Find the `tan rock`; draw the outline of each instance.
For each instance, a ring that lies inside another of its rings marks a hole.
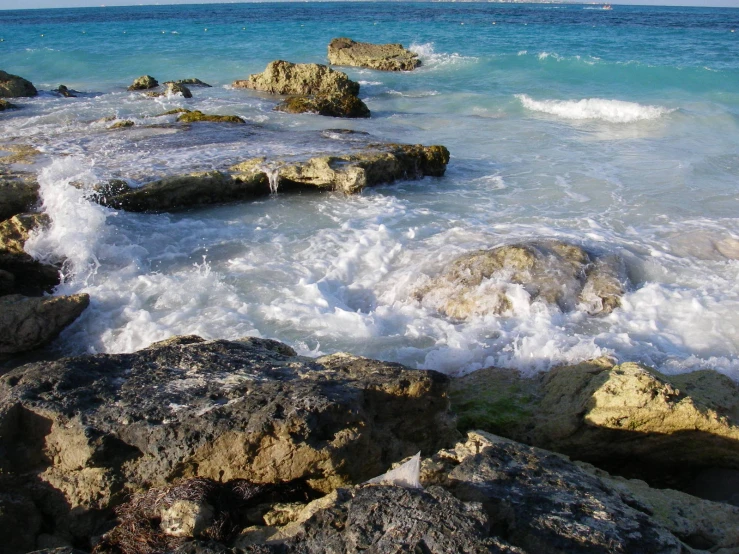
[[[348,94],[356,96],[359,92],[359,84],[349,79],[347,75],[321,64],[296,64],[280,60],[269,63],[263,73],[250,75],[248,80],[238,80],[233,83],[234,88],[248,88],[269,93],[287,95],[332,95],[336,94],[341,95]]]
[[[161,521],[160,526],[163,532],[168,535],[176,537],[197,537],[206,529],[212,525],[214,517],[214,507],[207,503],[184,499],[179,499],[167,507],[163,507],[160,512]]]
[[[132,81],[134,82],[128,87],[129,92],[130,91],[145,90],[157,87],[159,84],[157,80],[153,77],[148,75],[144,75]]]
[[[192,111],[186,109],[177,119],[178,122],[186,123],[201,122],[234,123],[243,124],[246,122],[243,118],[233,115],[209,115],[196,110]]]
[[[348,38],[336,38],[331,41],[328,47],[328,58],[330,63],[334,65],[355,66],[388,71],[410,71],[420,66],[421,62],[415,53],[405,49],[401,44],[376,44],[357,42]]]
[[[348,94],[342,95],[293,96],[288,98],[276,106],[274,110],[289,113],[314,113],[323,116],[350,118],[367,118],[371,116],[370,110],[363,101],[356,96]]]
[[[46,214],[22,214],[16,215],[11,218],[0,223],[0,249],[14,253],[23,253],[25,244],[34,230],[48,226],[50,220]]]

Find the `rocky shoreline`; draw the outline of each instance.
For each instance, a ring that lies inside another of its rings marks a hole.
[[[130,554],[142,553],[497,552],[540,554],[601,553],[739,553],[739,385],[710,369],[672,377],[636,364],[598,359],[527,378],[513,370],[490,367],[460,378],[341,353],[315,359],[300,356],[289,346],[269,339],[205,340],[197,336],[174,337],[131,354],[102,354],[23,363],[82,314],[91,301],[88,295],[48,296],[60,282],[62,267],[36,261],[23,250],[26,240],[50,221],[37,211],[39,183],[14,165],[33,153],[22,149],[0,163],[0,361],[11,360],[0,372],[0,533],[3,552]],[[354,194],[375,185],[444,175],[451,156],[446,147],[370,142],[345,154],[316,153],[304,160],[251,159],[221,170],[168,177],[133,188],[125,180],[98,184],[88,197],[105,206],[135,212],[170,212],[216,203],[246,201],[276,193],[335,192]],[[560,241],[534,239],[463,254],[415,293],[416,301],[457,322],[478,314],[505,315],[512,303],[511,287],[523,287],[531,299],[596,318],[617,309],[631,284],[623,259]],[[278,61],[232,86],[276,96],[275,110],[335,117],[371,117],[370,110],[359,97],[360,85],[329,66]],[[330,63],[406,72],[419,66],[418,57],[397,45],[371,45],[341,38],[328,45]],[[210,86],[195,78],[163,83],[145,74],[128,88],[143,95],[193,97],[190,88]],[[245,125],[242,118],[178,108],[176,125]],[[37,95],[29,81],[0,71],[0,98]],[[110,119],[110,129],[125,134],[134,121]],[[78,94],[62,85],[56,93],[67,98]]]

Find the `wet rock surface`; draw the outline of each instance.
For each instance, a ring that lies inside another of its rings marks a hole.
[[[129,91],[148,90],[159,86],[159,82],[153,77],[149,75],[143,75],[143,76],[136,78],[133,82],[128,88]]]
[[[347,38],[334,38],[328,46],[328,62],[334,65],[354,66],[387,71],[410,71],[420,66],[421,62],[416,54],[406,49],[400,44],[375,44],[360,42]]]
[[[182,115],[178,117],[177,121],[183,123],[204,122],[229,123],[244,124],[245,120],[240,117],[233,115],[216,115],[204,114],[203,112],[196,110],[181,110]]]
[[[476,251],[459,257],[440,276],[416,291],[416,296],[423,304],[436,309],[443,314],[456,319],[505,313],[512,310],[516,302],[542,301],[568,311],[580,308],[592,315],[606,315],[619,306],[628,282],[623,261],[617,256],[594,256],[579,246],[553,240],[499,246],[489,250]]]
[[[34,175],[27,173],[12,171],[0,165],[0,221],[5,220],[17,214],[28,212],[39,202],[39,186]]]
[[[16,109],[19,107],[6,100],[2,99],[0,99],[0,111],[3,111],[11,109]]]
[[[323,116],[347,118],[368,118],[372,115],[365,103],[356,96],[348,94],[342,95],[331,95],[297,96],[291,97],[285,100],[276,106],[274,110],[289,113],[314,113]]]
[[[281,60],[277,60],[269,63],[263,73],[250,75],[248,80],[238,80],[233,83],[234,88],[247,88],[268,93],[286,95],[332,95],[336,94],[341,95],[348,94],[356,96],[359,92],[359,84],[350,80],[346,74],[320,64],[297,64]]]
[[[0,70],[0,98],[29,97],[37,96],[38,92],[31,82],[19,76],[11,74]]]
[[[23,366],[0,377],[0,467],[17,481],[26,481],[35,503],[44,506],[50,519],[47,530],[70,540],[92,535],[111,515],[109,511],[123,499],[122,495],[186,478],[206,478],[221,481],[245,479],[253,483],[275,483],[299,479],[313,491],[329,492],[337,486],[360,482],[381,472],[391,462],[421,450],[429,453],[453,442],[457,434],[446,396],[447,378],[435,372],[409,370],[400,366],[340,354],[316,360],[297,357],[289,347],[274,341],[248,338],[241,341],[204,341],[197,337],[179,337],[133,354],[89,356]]]
[[[164,90],[159,92],[148,92],[146,96],[155,97],[160,97],[178,94],[186,98],[192,98],[192,93],[189,88],[185,85],[177,82],[168,82],[164,84]]]
[[[739,457],[739,428],[736,417],[739,412],[739,385],[715,371],[700,371],[678,376],[665,376],[654,370],[632,363],[617,364],[603,360],[556,368],[547,373],[526,379],[514,370],[493,368],[483,369],[452,381],[451,396],[462,428],[481,428],[519,441],[564,453],[607,469],[613,473],[644,479],[657,486],[686,489],[700,470],[716,467],[737,469]]]

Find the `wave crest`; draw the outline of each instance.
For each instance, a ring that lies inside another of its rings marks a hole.
[[[425,43],[421,44],[413,43],[409,47],[410,50],[418,55],[422,62],[422,67],[435,68],[466,63],[476,62],[479,58],[467,56],[463,56],[457,53],[437,53],[434,48],[434,43]]]
[[[645,105],[619,100],[592,98],[577,100],[545,100],[537,101],[524,94],[515,95],[526,109],[551,114],[565,119],[578,120],[594,119],[614,123],[628,123],[638,121],[656,119],[675,110],[659,106]]]

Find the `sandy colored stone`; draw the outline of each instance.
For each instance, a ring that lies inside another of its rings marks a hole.
[[[150,92],[146,93],[147,96],[152,97],[161,97],[170,95],[179,94],[186,98],[192,98],[192,93],[187,86],[183,84],[175,82],[168,82],[164,84],[164,90],[159,92]]]
[[[233,123],[244,124],[245,120],[239,116],[231,115],[211,115],[195,110],[194,111],[186,110],[177,119],[178,122],[186,123],[201,122]]]
[[[158,82],[154,77],[147,75],[143,75],[143,76],[136,78],[133,82],[128,88],[129,91],[134,91],[151,89],[160,86]]]
[[[0,250],[15,253],[23,253],[25,244],[34,230],[48,226],[50,220],[46,214],[38,213],[27,213],[25,214],[18,214],[7,220],[0,222]]]
[[[337,94],[341,95],[348,94],[356,96],[359,92],[359,84],[350,80],[346,74],[320,64],[296,64],[281,60],[277,60],[269,63],[263,73],[253,74],[246,80],[238,80],[233,83],[234,88],[246,88],[274,94],[291,95],[317,95],[324,94],[328,95]]]
[[[5,220],[17,214],[28,212],[39,202],[39,185],[34,176],[4,169],[0,164],[0,221]],[[0,157],[1,161],[6,157]]]
[[[342,95],[291,96],[276,106],[274,110],[289,113],[313,113],[324,116],[347,118],[369,118],[371,115],[370,111],[366,104],[356,96],[348,94]]]
[[[133,127],[136,124],[131,120],[120,120],[116,122],[107,128],[111,129],[121,129]]]
[[[334,65],[355,66],[388,71],[410,71],[420,66],[421,62],[416,54],[406,49],[400,44],[375,44],[360,42],[347,38],[335,38],[328,44],[328,62]]]
[[[21,77],[0,70],[0,97],[4,98],[23,97],[32,97],[37,95],[38,93],[36,89],[31,82]]]

